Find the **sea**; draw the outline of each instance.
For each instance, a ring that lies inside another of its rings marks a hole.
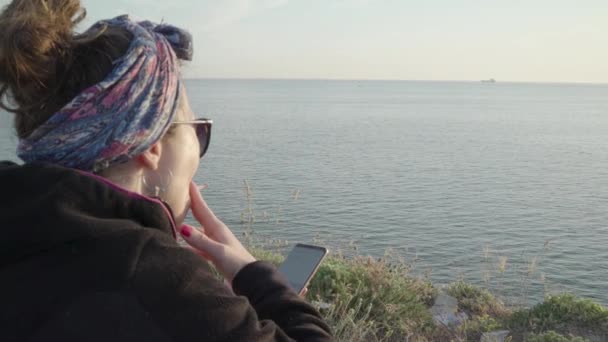
[[[214,119],[210,148],[196,175],[197,182],[209,184],[203,195],[216,214],[242,238],[253,236],[285,248],[297,242],[322,244],[334,253],[367,256],[408,264],[413,275],[427,277],[439,285],[461,280],[487,287],[511,304],[532,305],[550,293],[571,292],[608,306],[608,84],[569,84],[408,81],[264,80],[204,80],[184,80],[195,116]],[[0,159],[17,160],[11,114],[0,113]]]

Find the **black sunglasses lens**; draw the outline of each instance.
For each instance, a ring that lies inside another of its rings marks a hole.
[[[211,126],[207,123],[196,124],[196,131],[197,137],[199,141],[200,153],[200,157],[202,158],[206,151],[208,147],[210,139],[210,132]]]

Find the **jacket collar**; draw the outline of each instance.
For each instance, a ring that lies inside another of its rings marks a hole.
[[[113,233],[122,234],[129,230],[148,229],[157,229],[176,238],[176,230],[174,218],[168,205],[157,198],[152,198],[129,191],[97,175],[49,164],[39,163],[20,165],[10,162],[0,162],[0,187],[2,195],[0,199],[0,230],[4,236],[0,240],[0,266],[42,251],[80,239],[89,239]]]
[[[103,177],[96,174],[84,171],[78,170],[74,170],[83,175],[94,179],[101,183],[106,185],[110,188],[115,190],[120,193],[121,193],[135,201],[139,200],[144,202],[154,203],[162,207],[169,221],[171,228],[171,232],[174,238],[177,238],[177,230],[173,212],[169,204],[160,198],[158,197],[151,197],[140,194],[129,190]]]

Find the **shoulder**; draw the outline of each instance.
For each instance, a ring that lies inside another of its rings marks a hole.
[[[256,315],[247,298],[235,295],[212,271],[207,261],[188,248],[157,239],[150,239],[142,250],[137,264],[128,285],[128,290],[137,296],[137,299],[152,320],[158,323],[161,328],[177,340],[199,339],[212,341],[229,337],[243,326],[255,326],[259,324]]]
[[[150,313],[141,305],[136,296],[130,293],[118,291],[114,292],[105,292],[98,291],[84,293],[73,299],[69,305],[65,306],[63,310],[54,314],[36,333],[30,340],[35,341],[60,340],[65,342],[72,341],[99,341],[130,342],[144,338],[146,341],[165,342],[173,341],[171,336],[162,330],[161,326],[150,317]]]
[[[129,287],[134,290],[145,290],[156,291],[168,288],[174,289],[185,286],[189,283],[194,281],[198,282],[205,280],[207,284],[216,282],[220,283],[208,262],[188,247],[179,244],[171,238],[162,234],[158,234],[147,239],[139,251],[137,259],[133,265]]]

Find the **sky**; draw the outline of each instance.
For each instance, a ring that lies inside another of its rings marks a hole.
[[[188,29],[194,35],[195,59],[184,68],[184,76],[190,78],[290,78],[345,79],[454,80],[477,80],[493,78],[500,81],[608,83],[608,0],[296,0],[81,0],[89,15],[84,27],[97,20],[127,13],[135,18],[162,21]],[[0,0],[0,4],[7,4],[8,0]]]

